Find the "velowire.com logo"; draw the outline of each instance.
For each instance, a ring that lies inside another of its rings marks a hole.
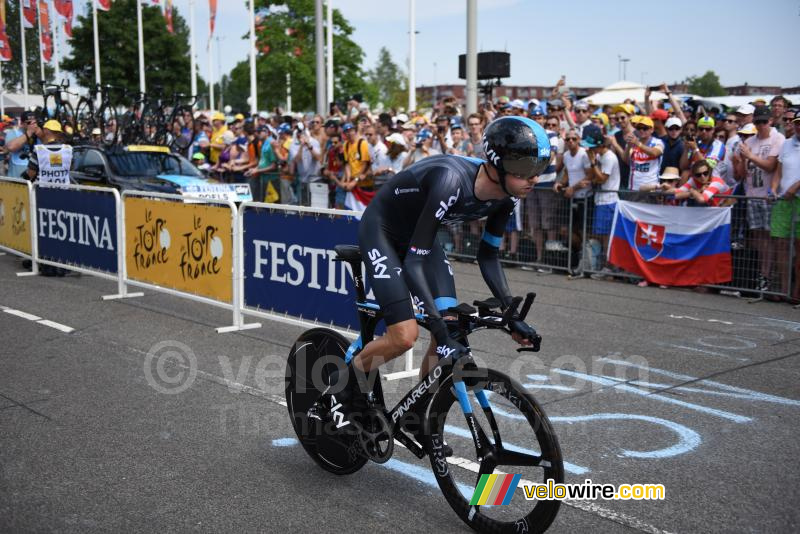
[[[470,502],[470,505],[509,505],[522,477],[518,474],[483,474],[480,478],[477,486]]]

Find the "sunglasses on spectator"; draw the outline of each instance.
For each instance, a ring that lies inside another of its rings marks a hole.
[[[312,120],[311,122],[310,120],[310,124],[321,124],[321,121],[316,120]]]
[[[567,136],[566,141],[578,141],[578,138],[576,137],[568,137]]]
[[[668,128],[668,130],[673,131],[677,131],[681,130],[681,127],[679,126],[672,126]]]
[[[754,121],[754,124],[758,125],[761,124],[767,124],[768,122],[768,120],[758,120]]]
[[[707,170],[703,172],[696,172],[692,174],[696,177],[706,177],[710,176],[710,171]]]
[[[627,116],[625,115],[620,115],[615,117],[617,121],[622,121],[627,120]]]
[[[697,127],[698,131],[712,131],[713,129],[714,128],[708,127]]]
[[[559,126],[559,124],[557,123],[547,123],[546,126],[552,128],[558,128]]]
[[[469,123],[468,123],[470,127],[480,126],[480,122],[471,122]]]
[[[734,119],[724,119],[724,122],[729,123],[733,123],[738,122]]]
[[[637,125],[635,128],[635,129],[641,131],[648,130],[652,129],[648,126],[644,125]]]

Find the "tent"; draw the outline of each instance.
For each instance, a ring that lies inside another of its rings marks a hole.
[[[582,101],[595,105],[619,104],[629,99],[635,101],[640,104],[644,105],[645,86],[629,81],[619,81],[607,87],[596,93],[582,99]],[[664,100],[668,98],[663,92],[657,91],[653,91],[650,96],[651,100]]]

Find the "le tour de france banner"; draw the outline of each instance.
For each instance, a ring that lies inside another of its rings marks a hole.
[[[111,194],[102,192],[37,186],[35,190],[36,197],[38,254],[41,259],[112,273],[117,273],[117,218],[115,197]]]
[[[30,198],[28,188],[26,184],[4,181],[0,181],[0,245],[26,254],[31,254]]]
[[[335,261],[336,255],[333,247],[339,244],[357,244],[358,219],[353,216],[333,216],[259,208],[247,208],[243,216],[244,254],[244,301],[246,306],[291,316],[346,328],[358,329],[359,325],[355,306],[355,291],[349,266],[344,262]]]
[[[124,197],[125,212],[126,256],[127,275],[129,279],[148,283],[229,303],[232,299],[232,224],[230,208],[196,203],[187,204],[166,200],[135,197]]]

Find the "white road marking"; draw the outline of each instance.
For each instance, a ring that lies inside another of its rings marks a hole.
[[[65,333],[70,333],[75,330],[71,327],[52,321],[45,319],[37,321],[38,323],[55,329],[61,331]]]
[[[6,313],[55,329],[65,333],[70,333],[74,331],[74,328],[46,319],[40,317],[23,311],[10,308],[4,306],[0,306],[0,310]]]
[[[25,319],[32,321],[37,321],[41,320],[41,317],[18,310],[10,308],[7,308],[3,310],[6,313]]]

